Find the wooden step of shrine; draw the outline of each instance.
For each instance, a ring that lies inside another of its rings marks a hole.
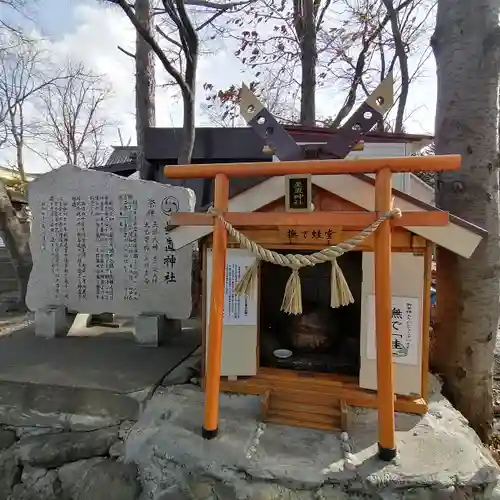
[[[261,419],[265,422],[328,431],[347,430],[347,404],[344,400],[331,395],[300,390],[268,390],[261,397]]]
[[[233,380],[221,379],[221,391],[229,393],[256,395],[263,401],[266,393],[277,394],[279,398],[288,401],[297,401],[291,399],[297,394],[301,398],[300,402],[312,406],[338,407],[343,400],[345,407],[377,408],[377,392],[360,388],[358,377],[332,374],[325,374],[261,367],[256,375],[248,377],[243,377]],[[421,396],[396,396],[395,401],[395,411],[419,415],[424,415],[428,410],[427,404]],[[286,424],[299,426],[299,423],[295,422]],[[333,430],[333,425],[329,428]]]

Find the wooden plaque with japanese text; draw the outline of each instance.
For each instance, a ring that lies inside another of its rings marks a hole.
[[[312,181],[310,175],[296,174],[298,175],[291,175],[285,176],[285,195],[286,211],[291,212],[309,212],[313,210],[312,203]]]

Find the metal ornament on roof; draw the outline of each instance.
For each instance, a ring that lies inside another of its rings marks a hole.
[[[242,84],[240,95],[240,113],[243,117],[248,125],[257,133],[278,157],[282,161],[304,159],[304,151],[278,122],[274,117],[246,85]]]
[[[332,153],[332,157],[340,159],[346,157],[363,137],[367,133],[379,122],[383,119],[384,114],[392,107],[393,101],[393,76],[390,72],[387,77],[358,108],[347,121],[343,126],[338,129],[336,134],[332,135],[326,146],[326,151]]]
[[[393,76],[390,72],[386,78],[358,108],[343,126],[337,129],[336,133],[329,138],[325,144],[317,144],[305,147],[299,146],[291,136],[244,83],[242,86],[240,94],[240,113],[248,124],[264,141],[281,161],[309,159],[313,158],[324,159],[341,159],[346,157],[361,140],[383,117],[393,104]]]
[[[263,140],[280,161],[312,159],[341,159],[346,157],[369,131],[381,120],[393,104],[393,76],[391,72],[387,77],[352,115],[343,126],[322,145],[316,145],[306,148],[299,146],[291,136],[259,100],[247,86],[243,84],[240,94],[240,112],[247,123]],[[354,299],[337,260],[338,255],[331,259],[331,307],[335,308],[353,303]],[[291,314],[300,314],[302,310],[301,287],[298,273],[300,266],[292,266],[292,273],[286,286],[282,310]],[[248,269],[237,288],[237,294],[247,294],[255,282],[259,259]],[[304,207],[297,207],[293,210],[305,211],[314,209],[308,195]],[[278,264],[285,257],[296,257],[292,255],[278,257],[274,260],[266,260]],[[289,194],[285,205],[290,209]],[[285,178],[287,192],[289,179]],[[263,259],[264,251],[257,256]],[[336,248],[335,244],[327,249]],[[255,242],[248,241],[249,246]],[[310,186],[310,176],[308,180]]]

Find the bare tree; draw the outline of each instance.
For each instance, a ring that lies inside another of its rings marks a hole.
[[[403,127],[404,113],[408,96],[409,86],[409,74],[407,49],[403,39],[402,23],[399,18],[398,13],[395,7],[393,0],[383,0],[384,5],[391,24],[391,28],[394,45],[394,58],[398,60],[401,74],[401,89],[398,106],[395,127],[397,131],[401,131]]]
[[[147,127],[154,127],[156,123],[155,112],[155,89],[156,85],[154,53],[151,47],[138,31],[136,31],[136,47],[135,60],[136,76],[135,80],[136,100],[136,131],[138,151],[137,160],[138,168],[141,178],[149,180],[154,180],[154,173],[144,154],[145,133]],[[150,36],[154,34],[153,27],[153,9],[152,0],[136,0],[135,5],[135,9],[138,20]]]
[[[219,27],[219,32],[236,40],[241,44],[235,53],[243,63],[248,65],[253,69],[257,68],[268,84],[273,80],[276,88],[285,89],[295,87],[289,94],[295,100],[296,95],[300,93],[300,122],[305,125],[314,125],[316,112],[315,105],[315,98],[317,79],[316,75],[318,54],[323,48],[318,46],[318,33],[322,28],[325,14],[332,0],[294,0],[288,4],[285,0],[261,0],[249,4],[243,16],[234,16],[228,20],[225,27]],[[270,35],[268,29],[258,29],[262,25],[274,26]],[[300,84],[296,85],[297,80]]]
[[[259,79],[271,83],[269,76],[280,75],[275,84],[282,89],[288,89],[289,100],[300,94],[301,123],[310,125],[319,120],[314,98],[317,88],[332,86],[346,93],[345,101],[339,110],[327,120],[322,120],[337,128],[350,113],[356,104],[365,98],[389,73],[397,69],[396,77],[400,85],[397,95],[397,107],[394,129],[402,130],[401,118],[405,115],[409,85],[420,75],[422,62],[418,60],[410,65],[410,57],[422,52],[429,58],[430,51],[423,50],[430,29],[429,18],[435,0],[385,0],[378,2],[371,0],[314,0],[312,4],[302,0],[287,2],[283,0],[260,0],[248,7],[244,18],[231,18],[225,25],[218,28],[221,34],[239,41],[240,45],[235,53],[243,63],[258,71]]]
[[[16,153],[15,169],[19,174],[21,181],[21,188],[25,187],[26,179],[23,156],[26,127],[24,116],[24,109],[29,99],[33,97],[47,85],[52,83],[52,79],[47,80],[41,77],[38,71],[38,64],[41,58],[41,53],[33,42],[25,40],[13,32],[8,34],[7,43],[0,52],[0,130],[2,134],[2,145],[14,145]],[[19,286],[18,309],[25,309],[25,298],[29,276],[31,271],[32,261],[29,245],[29,235],[12,203],[6,186],[0,180],[0,232],[11,257],[17,275]]]
[[[214,91],[214,86],[206,81],[203,86],[203,88],[206,93],[206,101],[200,105],[203,112],[210,120],[213,124],[219,127],[235,127],[238,122],[239,116],[239,112],[237,104],[237,99],[238,91],[235,86],[231,86],[230,89]]]
[[[235,127],[240,118],[240,114],[238,105],[240,88],[233,85],[228,88],[216,90],[213,85],[207,82],[203,84],[203,88],[206,94],[205,102],[201,104],[202,111],[210,118],[211,122],[218,126],[225,127]],[[251,81],[248,87],[257,95],[259,99],[266,107],[281,123],[294,124],[300,123],[300,117],[293,103],[287,102],[287,90],[275,86],[273,81],[268,85],[264,82]]]
[[[136,126],[137,158],[136,163],[139,174],[142,179],[149,180],[155,180],[155,172],[145,156],[145,132],[148,127],[154,127],[156,122],[156,111],[155,107],[156,91],[156,81],[154,51],[142,35],[136,29],[136,37],[135,52],[133,53],[118,45],[118,49],[126,55],[134,59],[135,69],[135,108]],[[152,0],[135,0],[134,8],[138,21],[151,38],[154,38],[154,11]]]
[[[414,75],[409,76],[407,46],[419,47],[422,36],[426,34],[422,27],[422,20],[418,23],[409,23],[408,18],[418,10],[426,0],[384,0],[380,3],[368,1],[356,2],[345,0],[342,5],[348,18],[343,27],[331,33],[323,34],[323,42],[326,46],[322,63],[322,75],[326,78],[333,76],[331,70],[340,70],[335,79],[348,93],[343,105],[331,122],[330,127],[338,127],[351,112],[358,101],[366,97],[374,87],[385,79],[389,72],[393,72],[397,61],[400,60],[400,91],[397,97],[397,118],[394,128],[397,132],[402,130],[402,120],[406,106],[409,86]],[[327,60],[328,68],[323,64]]]
[[[190,163],[195,140],[195,106],[197,69],[199,50],[199,42],[198,31],[212,22],[218,17],[236,6],[247,4],[248,0],[232,3],[217,3],[206,0],[162,0],[161,7],[153,9],[154,17],[157,21],[155,28],[163,41],[169,44],[166,50],[141,20],[138,11],[126,0],[106,0],[119,6],[129,19],[138,33],[147,43],[156,55],[169,76],[179,88],[182,96],[183,108],[183,135],[179,147],[178,162],[184,164]],[[192,21],[187,9],[188,5],[202,10],[207,16],[197,25]],[[172,32],[167,32],[162,28],[165,24],[172,27]],[[139,79],[144,75],[138,75]]]
[[[25,7],[28,2],[25,0],[0,0],[0,9],[4,12],[10,11],[10,12],[14,11],[21,15],[25,18]],[[19,37],[25,38],[23,32],[16,26],[8,22],[0,16],[0,35],[5,33],[14,34]],[[0,49],[1,51],[1,44]]]
[[[89,163],[95,162],[96,156],[86,149],[88,144],[92,142],[92,151],[99,151],[102,139],[101,130],[91,118],[83,126],[81,118],[88,107],[88,101],[84,98],[90,96],[90,89],[76,82],[82,82],[80,77],[85,76],[87,84],[92,82],[80,67],[74,68],[54,69],[47,54],[32,40],[23,35],[19,36],[14,32],[1,35],[6,42],[0,52],[0,129],[3,146],[13,148],[15,158],[12,164],[13,170],[19,174],[22,189],[26,187],[26,172],[24,158],[27,147],[41,154],[39,147],[35,148],[32,141],[36,138],[39,146],[42,139],[46,144],[56,145],[54,130],[62,131],[62,126],[66,127],[65,139],[61,139],[68,154],[66,160],[74,160],[75,156],[68,153],[78,151],[81,159],[83,151]],[[0,231],[17,272],[20,293],[18,307],[25,308],[25,297],[32,261],[28,242],[29,234],[23,221],[24,216],[17,213],[11,202],[7,188],[0,181]],[[36,104],[41,101],[52,103],[44,112],[43,121],[36,120],[34,112]],[[64,96],[66,101],[72,105],[60,107],[56,112],[54,95]],[[47,133],[47,128],[56,123],[60,129],[52,129],[52,134]],[[90,107],[99,105],[100,99],[94,99]],[[76,95],[81,98],[79,102],[71,101]]]
[[[1,136],[0,145],[14,147],[16,154],[14,167],[18,172],[22,181],[26,182],[24,161],[25,139],[32,131],[32,123],[27,123],[25,119],[25,109],[34,97],[45,88],[55,83],[60,78],[59,74],[55,76],[48,76],[43,72],[46,55],[37,45],[34,41],[22,39],[16,35],[7,37],[11,40],[10,46],[0,53],[0,131]]]
[[[438,288],[438,318],[436,328],[436,356],[445,379],[445,387],[458,409],[463,413],[483,439],[487,439],[492,427],[492,372],[493,356],[500,318],[500,283],[499,270],[500,248],[498,119],[499,115],[498,96],[500,64],[500,29],[498,25],[500,6],[499,0],[438,0],[436,27],[431,43],[436,57],[438,84],[436,123],[436,154],[462,154],[462,168],[456,172],[439,173],[437,184],[437,199],[439,206],[486,229],[488,234],[470,259],[466,261],[439,248],[437,255]],[[453,297],[439,293],[444,278],[453,280],[447,284],[455,287]]]
[[[103,107],[111,92],[101,76],[90,73],[81,64],[75,65],[68,63],[64,71],[66,78],[58,83],[46,87],[40,94],[39,100],[40,104],[39,113],[44,118],[37,131],[37,138],[47,146],[47,151],[36,151],[52,167],[62,162],[89,168],[99,166],[104,160],[108,152],[104,142],[106,130],[110,127],[116,125],[103,114]]]

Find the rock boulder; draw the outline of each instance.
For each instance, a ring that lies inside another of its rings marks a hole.
[[[111,445],[117,440],[118,434],[118,427],[107,428],[88,432],[65,432],[51,435],[31,436],[20,440],[16,446],[16,452],[17,456],[22,463],[34,466],[44,467],[48,469],[58,467],[67,463],[98,456],[106,456]]]

